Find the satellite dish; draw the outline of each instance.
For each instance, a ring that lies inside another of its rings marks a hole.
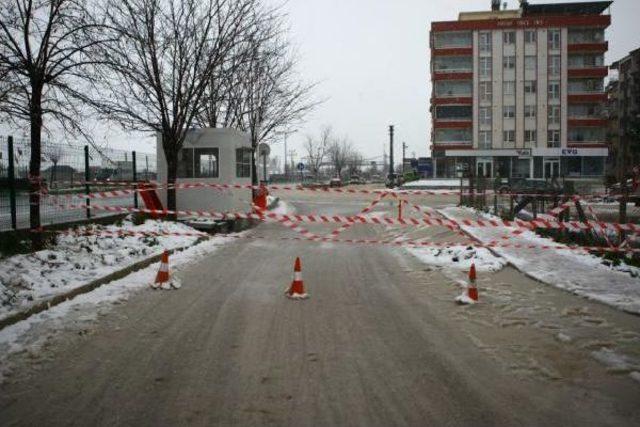
[[[260,156],[269,156],[270,152],[270,146],[265,143],[260,143],[258,147],[258,151]]]

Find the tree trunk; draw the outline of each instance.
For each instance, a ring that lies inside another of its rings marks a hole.
[[[171,211],[176,211],[177,206],[176,197],[176,190],[175,186],[177,174],[177,154],[167,156],[167,209]],[[177,215],[175,214],[168,215],[168,219],[177,220]],[[166,150],[165,153],[166,156]]]
[[[42,89],[35,86],[33,89],[30,108],[30,151],[29,178],[30,224],[32,245],[34,250],[40,250],[43,245],[43,241],[41,232],[40,209],[40,202],[41,180],[40,170],[41,166],[41,144],[42,124],[43,124],[41,103]]]

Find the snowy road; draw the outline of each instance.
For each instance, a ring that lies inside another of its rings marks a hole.
[[[639,425],[640,378],[634,380],[640,349],[640,318],[533,281],[509,267],[479,274],[481,304],[462,308],[452,303],[464,271],[427,265],[403,249],[279,241],[274,238],[292,234],[277,224],[263,224],[250,233],[270,240],[237,240],[180,273],[183,288],[174,292],[141,291],[124,304],[108,309],[95,321],[82,321],[83,312],[72,314],[62,331],[38,331],[52,336],[38,351],[27,351],[12,358],[13,372],[0,387],[0,425],[300,425]],[[282,193],[299,212],[354,213],[366,205],[364,196]],[[302,258],[304,282],[312,298],[298,303],[283,298],[296,255]],[[359,225],[344,232],[343,236],[388,237],[400,230]],[[413,236],[449,241],[462,238],[445,229],[433,228],[412,231]],[[423,199],[432,206],[455,202],[445,197]],[[394,208],[384,201],[382,209]]]

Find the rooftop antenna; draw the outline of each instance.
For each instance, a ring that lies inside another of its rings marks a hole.
[[[491,5],[492,12],[493,11],[498,11],[500,8],[500,1],[502,0],[492,0]]]
[[[508,4],[506,1],[504,2],[503,3],[503,10],[507,10]]]

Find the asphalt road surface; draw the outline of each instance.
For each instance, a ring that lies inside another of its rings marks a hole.
[[[26,359],[7,383],[0,385],[0,425],[266,425],[519,425],[640,425],[640,385],[623,372],[612,372],[589,356],[594,349],[623,343],[637,350],[640,319],[529,280],[511,268],[479,277],[482,304],[471,307],[456,307],[452,298],[459,293],[450,276],[419,262],[400,248],[278,241],[277,236],[292,235],[278,224],[263,224],[250,232],[270,239],[236,241],[181,272],[182,289],[174,292],[142,291],[125,304],[117,306],[81,334],[71,329],[48,348],[36,368]],[[356,213],[366,204],[362,196],[283,194],[299,212]],[[291,302],[282,295],[291,280],[294,257],[302,257],[304,281],[311,299]],[[344,235],[376,237],[390,232],[380,227],[360,226]],[[457,237],[445,228],[423,231],[436,239],[450,240]],[[571,342],[558,341],[555,327],[575,335]],[[428,203],[448,203],[452,200],[431,198]]]

